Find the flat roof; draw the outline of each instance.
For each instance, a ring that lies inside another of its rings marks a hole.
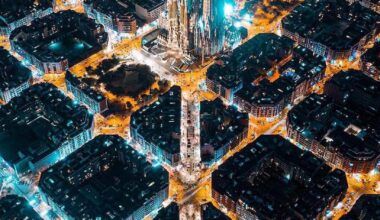
[[[176,154],[180,152],[180,134],[181,112],[181,87],[173,86],[168,92],[161,96],[157,102],[143,108],[132,114],[131,119],[131,124],[146,141],[151,143],[172,154]],[[223,102],[219,99],[212,101],[205,101],[201,102],[200,112],[201,128],[201,145],[204,149],[211,145],[216,150],[222,147],[229,142],[234,140],[235,136],[248,128],[248,114],[239,112],[233,107],[224,106]],[[204,154],[201,160],[206,161],[210,160],[212,156],[208,154]]]
[[[45,83],[34,85],[22,92],[20,96],[14,98],[5,105],[0,107],[0,155],[9,163],[16,163],[26,158],[30,158],[34,162],[39,161],[57,149],[66,141],[71,139],[82,132],[92,127],[93,116],[89,114],[84,106],[76,104],[61,91],[51,84]]]
[[[246,85],[235,94],[237,98],[238,97],[250,103],[262,106],[267,105],[271,105],[279,102],[284,99],[288,95],[290,95],[293,90],[293,86],[281,78],[271,83],[267,80],[263,80],[257,85]]]
[[[145,9],[148,11],[151,11],[161,6],[166,3],[166,0],[136,0],[135,3],[136,4]]]
[[[290,55],[294,46],[294,42],[290,39],[286,37],[281,37],[277,35],[264,33],[265,34],[259,34],[237,48],[230,54],[223,58],[223,64],[215,64],[208,69],[207,73],[207,77],[216,81],[227,87],[232,87],[237,85],[241,81],[248,84],[268,73],[276,65]]]
[[[312,51],[302,46],[298,46],[294,48],[292,54],[292,58],[287,62],[284,65],[280,66],[279,70],[281,73],[281,77],[288,81],[293,85],[297,85],[305,81],[305,80],[309,80],[313,78],[317,74],[323,72],[324,74],[326,67],[326,63],[323,57],[313,53]]]
[[[23,219],[38,220],[42,220],[42,219],[37,212],[36,212],[25,198],[17,196],[18,195],[8,195],[1,198],[0,199],[0,213],[1,219]]]
[[[376,42],[374,46],[366,51],[361,57],[364,62],[367,62],[374,66],[379,72],[380,70],[380,40]]]
[[[37,4],[35,0],[1,0],[0,3],[0,26],[7,26],[14,22],[23,18],[39,10],[45,10],[52,6],[52,1],[50,0],[39,0]]]
[[[241,134],[248,129],[248,125],[249,117],[247,113],[240,113],[235,107],[231,106],[225,106],[220,98],[212,101],[202,101],[200,105],[200,110],[201,132],[200,140],[201,144],[202,151],[207,153],[201,153],[202,161],[208,161],[213,159],[214,155],[209,154],[207,150],[209,146],[212,146],[215,151],[227,144],[234,142],[236,136]]]
[[[362,112],[356,112],[355,109],[350,109],[344,106],[341,106],[335,103],[329,98],[322,95],[312,94],[297,105],[288,113],[288,122],[292,128],[298,131],[306,138],[315,140],[326,146],[333,148],[340,152],[343,156],[352,160],[363,161],[372,160],[380,155],[380,141],[376,135],[376,125],[371,125],[379,119],[371,117]],[[355,126],[362,131],[356,134],[350,133],[349,127]]]
[[[86,0],[87,5],[88,3],[92,4],[94,9],[102,13],[112,17],[115,18],[119,18],[123,16],[134,14],[135,10],[134,5],[129,2],[125,0]]]
[[[11,34],[10,39],[14,44],[18,46],[29,54],[34,56],[42,62],[59,62],[67,59],[69,63],[69,67],[102,49],[102,44],[106,43],[108,39],[108,35],[104,30],[100,31],[103,26],[97,23],[93,20],[84,15],[71,10],[66,10],[48,15],[42,18],[33,20],[30,26],[22,26],[14,30]],[[56,30],[47,32],[47,37],[45,32],[40,31],[45,29],[48,30]]]
[[[40,189],[54,201],[67,215],[77,219],[94,219],[98,217],[106,219],[123,219],[127,218],[163,190],[167,189],[169,180],[168,173],[160,166],[153,166],[147,161],[145,157],[128,145],[124,139],[115,135],[100,135],[95,138],[73,153],[63,160],[42,173],[41,179],[39,185]]]
[[[358,112],[362,111],[370,115],[378,115],[380,112],[380,82],[373,79],[365,74],[361,71],[351,69],[347,71],[342,71],[339,73],[334,75],[325,85],[325,94],[333,98],[335,102],[342,104],[351,109]]]
[[[291,55],[290,59],[283,62],[278,66],[280,77],[272,82],[268,81],[269,75],[259,74],[255,83],[249,83],[245,82],[244,86],[234,95],[252,104],[263,106],[276,104],[283,100],[293,92],[299,84],[312,79],[317,75],[324,74],[326,68],[326,64],[323,57],[314,54],[307,48],[301,46],[297,46],[292,49],[290,55]],[[244,81],[243,77],[241,77],[240,81]],[[265,60],[265,55],[261,58]]]
[[[298,6],[287,16],[281,21],[284,28],[289,31],[298,34],[302,37],[307,38],[324,45],[334,50],[345,50],[350,49],[355,45],[366,35],[377,28],[378,28],[380,20],[380,15],[357,2],[350,5],[347,0],[306,0]]]
[[[348,186],[344,172],[337,169],[334,170],[311,153],[300,149],[279,135],[262,135],[226,161],[212,174],[212,186],[214,190],[240,204],[259,218],[277,219],[298,218],[312,219],[335,199],[346,192]]]
[[[181,88],[177,86],[173,86],[169,91],[159,97],[159,100],[148,106],[142,108],[132,114],[131,119],[131,126],[135,128],[140,135],[144,137],[145,140],[172,154],[176,154],[180,152],[180,140],[181,106]]]
[[[87,84],[81,80],[81,78],[76,77],[74,74],[69,71],[66,71],[65,80],[69,82],[70,84],[74,86],[78,89],[80,90],[89,97],[98,102],[100,102],[106,99],[101,93],[94,89],[93,89]]]
[[[6,50],[0,47],[0,90],[4,91],[9,90],[15,88],[28,81],[32,79],[32,75],[31,71],[27,68],[19,61],[14,57]]]

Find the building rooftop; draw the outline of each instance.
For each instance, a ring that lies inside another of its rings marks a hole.
[[[347,71],[343,71],[335,75],[326,83],[325,88],[325,94],[334,99],[334,101],[349,108],[358,112],[362,111],[372,116],[380,114],[380,82],[373,79],[360,71],[354,70],[349,70]]]
[[[136,0],[135,3],[143,8],[144,8],[148,11],[151,11],[159,7],[164,4],[165,4],[166,0]]]
[[[39,0],[37,4],[35,0],[0,0],[0,27],[3,26],[7,26],[16,21],[21,19],[30,14],[38,10],[44,10],[50,7],[52,7],[52,3],[51,0]]]
[[[231,219],[218,209],[213,206],[212,203],[206,203],[201,206],[202,210],[202,220],[228,220]],[[153,220],[179,220],[179,208],[177,204],[173,202],[170,205],[160,210]]]
[[[237,97],[239,97],[252,104],[261,105],[269,105],[277,103],[284,99],[285,96],[289,95],[293,91],[293,87],[286,81],[280,78],[272,83],[267,80],[262,80],[259,84],[255,86],[251,85],[246,85],[240,90],[236,94]]]
[[[229,68],[224,65],[216,64],[212,64],[207,70],[207,78],[213,80],[214,80],[221,84],[223,87],[230,88],[238,87],[242,82],[242,81],[238,73],[231,70],[229,70]]]
[[[290,56],[294,43],[293,41],[286,37],[281,37],[274,34],[258,34],[256,36],[232,51],[232,53],[225,58],[223,58],[223,64],[215,64],[208,69],[207,73],[207,77],[217,81],[227,88],[233,87],[237,85],[242,81],[248,84],[256,80],[261,77],[266,76],[271,70],[274,67],[286,58]]]
[[[202,101],[200,107],[201,135],[202,157],[202,161],[209,161],[215,159],[211,152],[215,151],[229,143],[235,142],[235,136],[245,132],[248,128],[248,124],[249,118],[247,113],[241,113],[235,108],[231,106],[225,106],[221,99],[217,99],[213,101]],[[210,145],[215,149],[210,152],[207,150]]]
[[[380,15],[373,11],[363,6],[359,3],[355,3],[351,5],[345,0],[307,0],[298,6],[286,17],[282,21],[282,27],[291,32],[299,34],[302,37],[307,38],[324,45],[334,50],[347,50],[356,45],[362,38],[373,30],[379,27]]]
[[[261,105],[271,105],[279,102],[292,93],[298,85],[308,80],[313,79],[317,74],[324,73],[326,66],[325,62],[322,57],[314,54],[309,50],[301,46],[296,46],[291,53],[291,59],[281,63],[279,66],[279,71],[280,77],[272,82],[266,79],[266,78],[254,84],[245,84],[241,90],[236,93],[237,96],[252,104]]]
[[[85,0],[86,5],[87,4],[93,4],[93,8],[98,11],[114,18],[120,18],[120,17],[128,15],[135,12],[135,8],[131,6],[129,2],[125,0],[118,0],[120,1],[112,0]]]
[[[15,88],[28,81],[32,79],[32,75],[31,71],[27,68],[19,61],[14,57],[6,50],[0,47],[0,90],[4,91],[9,90]]]
[[[145,138],[145,140],[172,154],[176,154],[180,152],[180,131],[181,109],[181,88],[177,86],[173,86],[169,91],[159,97],[159,100],[148,106],[142,108],[132,114],[131,119],[131,126],[135,128],[140,135]]]
[[[379,3],[378,0],[368,0],[372,3],[377,4]],[[366,0],[362,0],[360,1],[364,1]]]
[[[39,186],[43,193],[47,195],[69,216],[75,219],[94,219],[98,217],[105,219],[125,219],[154,197],[161,191],[167,188],[168,184],[168,174],[162,167],[153,166],[148,162],[144,156],[140,154],[127,144],[125,140],[118,136],[112,136],[100,135],[89,142],[62,161],[47,170],[42,174]]]
[[[211,204],[213,203],[207,203],[203,205],[202,206],[202,219],[205,220],[230,220],[230,218],[218,209]]]
[[[78,134],[92,127],[93,116],[88,113],[85,107],[76,104],[53,85],[45,83],[34,85],[23,91],[21,95],[12,99],[9,103],[0,107],[0,155],[9,163],[14,164],[29,159],[33,162],[39,161],[60,147],[66,141],[73,138]]]
[[[131,120],[131,124],[145,140],[156,145],[166,151],[172,154],[180,153],[181,95],[181,87],[173,86],[168,92],[161,96],[157,102],[143,108],[132,114]],[[203,149],[202,160],[207,161],[212,160],[214,155],[210,155],[207,150],[208,146],[212,146],[216,150],[233,141],[236,135],[245,131],[248,126],[248,114],[238,112],[235,108],[225,106],[221,100],[218,99],[213,101],[205,101],[201,102],[201,145]]]
[[[306,139],[316,140],[322,144],[336,150],[345,157],[355,161],[372,160],[379,156],[380,152],[379,125],[379,117],[370,117],[362,112],[339,105],[333,102],[332,99],[322,95],[312,94],[292,109],[288,114],[288,122],[291,127],[301,133]]]
[[[341,220],[351,220],[364,219],[368,220],[373,219],[373,220],[377,219],[380,215],[380,209],[379,211],[380,203],[380,196],[378,195],[363,195],[357,200],[355,204],[350,211],[350,212],[343,216],[342,216]]]
[[[279,68],[280,73],[282,78],[287,81],[294,86],[300,84],[306,80],[310,80],[317,74],[321,72],[325,72],[326,67],[326,63],[323,57],[315,54],[310,50],[302,46],[298,46],[294,48],[292,54],[292,58],[287,62]]]
[[[215,171],[212,175],[212,184],[213,189],[235,201],[240,203],[249,211],[253,209],[252,213],[259,218],[272,219],[302,218],[307,219],[311,219],[317,216],[321,212],[337,197],[339,197],[346,192],[347,188],[346,178],[344,172],[340,170],[334,170],[312,154],[301,150],[282,137],[277,135],[266,136],[264,135],[249,144],[241,151],[230,158]]]
[[[179,220],[179,209],[178,205],[174,202],[173,201],[170,205],[164,208],[160,209],[158,213],[153,219],[154,220]]]
[[[81,91],[94,100],[98,101],[99,102],[103,101],[106,98],[101,93],[96,90],[91,88],[88,84],[84,82],[69,71],[66,71],[65,80],[68,81],[74,86],[80,89]]]
[[[94,22],[94,20],[89,18],[82,14],[70,10],[66,10],[51,14],[40,19],[35,19],[30,26],[23,26],[14,30],[10,37],[13,45],[15,45],[35,57],[42,62],[59,62],[68,59],[69,66],[71,66],[102,49],[102,45],[108,41],[108,36],[101,25]]]
[[[361,57],[364,62],[368,62],[369,63],[373,66],[379,71],[380,71],[380,41],[377,41],[374,46],[366,51]]]
[[[34,211],[32,207],[26,199],[22,197],[20,197],[16,195],[7,195],[7,196],[0,198],[0,213],[1,219],[19,219],[38,220],[42,220],[42,219],[38,214],[38,213]]]
[[[290,55],[294,46],[294,42],[290,39],[286,37],[281,37],[277,35],[273,34],[259,34],[254,37],[231,52],[230,59],[225,63],[233,70],[239,71],[239,74],[246,74],[250,72],[262,74],[267,74],[271,69]]]
[[[217,82],[226,88],[238,88],[243,85],[241,89],[234,95],[249,103],[257,105],[272,105],[278,103],[283,100],[292,93],[297,86],[307,80],[313,80],[319,74],[324,74],[326,66],[325,62],[322,57],[314,54],[309,50],[304,47],[298,46],[294,47],[294,42],[286,37],[282,37],[272,34],[259,34],[233,51],[230,55],[222,58],[222,64],[215,64],[208,69],[207,78]],[[278,71],[281,76],[277,79],[269,81],[273,75]]]

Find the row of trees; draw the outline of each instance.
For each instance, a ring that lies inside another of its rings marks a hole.
[[[159,95],[164,93],[169,90],[170,86],[170,85],[169,81],[165,80],[160,80],[158,83],[159,88],[150,89],[148,93],[146,95],[145,93],[140,95],[139,96],[136,100],[138,106],[143,106],[149,104],[152,100],[157,99]],[[109,106],[110,114],[121,115],[130,114],[132,111],[133,105],[129,102],[123,103],[125,102],[119,101],[116,101],[109,103]]]

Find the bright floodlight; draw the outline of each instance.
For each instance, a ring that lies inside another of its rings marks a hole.
[[[251,22],[251,16],[249,14],[245,14],[243,17],[244,20],[249,22],[250,20]]]
[[[234,23],[234,25],[236,28],[240,28],[242,25],[240,21],[238,21]]]
[[[233,11],[233,6],[230,4],[226,3],[224,6],[224,12],[225,16],[229,16],[232,15]]]

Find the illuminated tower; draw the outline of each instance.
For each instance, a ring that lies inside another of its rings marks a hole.
[[[168,46],[173,49],[177,49],[184,54],[192,54],[198,56],[208,56],[213,55],[221,51],[223,48],[225,32],[224,27],[224,4],[225,0],[168,0],[169,20],[170,24],[169,31]]]
[[[245,5],[246,1],[247,0],[237,0],[235,1],[236,3],[238,11],[239,10],[243,9]]]
[[[168,33],[169,31],[168,42],[168,46],[171,48],[179,48],[179,8],[178,1],[176,0],[169,0],[168,3],[168,14],[169,28]]]
[[[191,30],[190,23],[191,7],[193,0],[168,0],[169,27],[169,31],[168,44],[169,48],[176,49],[180,51],[185,54],[189,53],[191,49],[191,33],[190,28]]]
[[[184,54],[188,54],[190,52],[191,48],[191,43],[190,45],[191,39],[191,26],[190,28],[191,22],[191,6],[192,0],[179,0],[181,1],[180,6],[180,25],[179,29],[180,35],[180,40],[179,47]]]
[[[205,29],[204,38],[204,53],[207,57],[218,53],[222,51],[224,46],[225,36],[225,29],[224,25],[225,19],[224,10],[225,0],[204,0],[206,6],[204,6],[205,11],[204,12],[204,25]]]

